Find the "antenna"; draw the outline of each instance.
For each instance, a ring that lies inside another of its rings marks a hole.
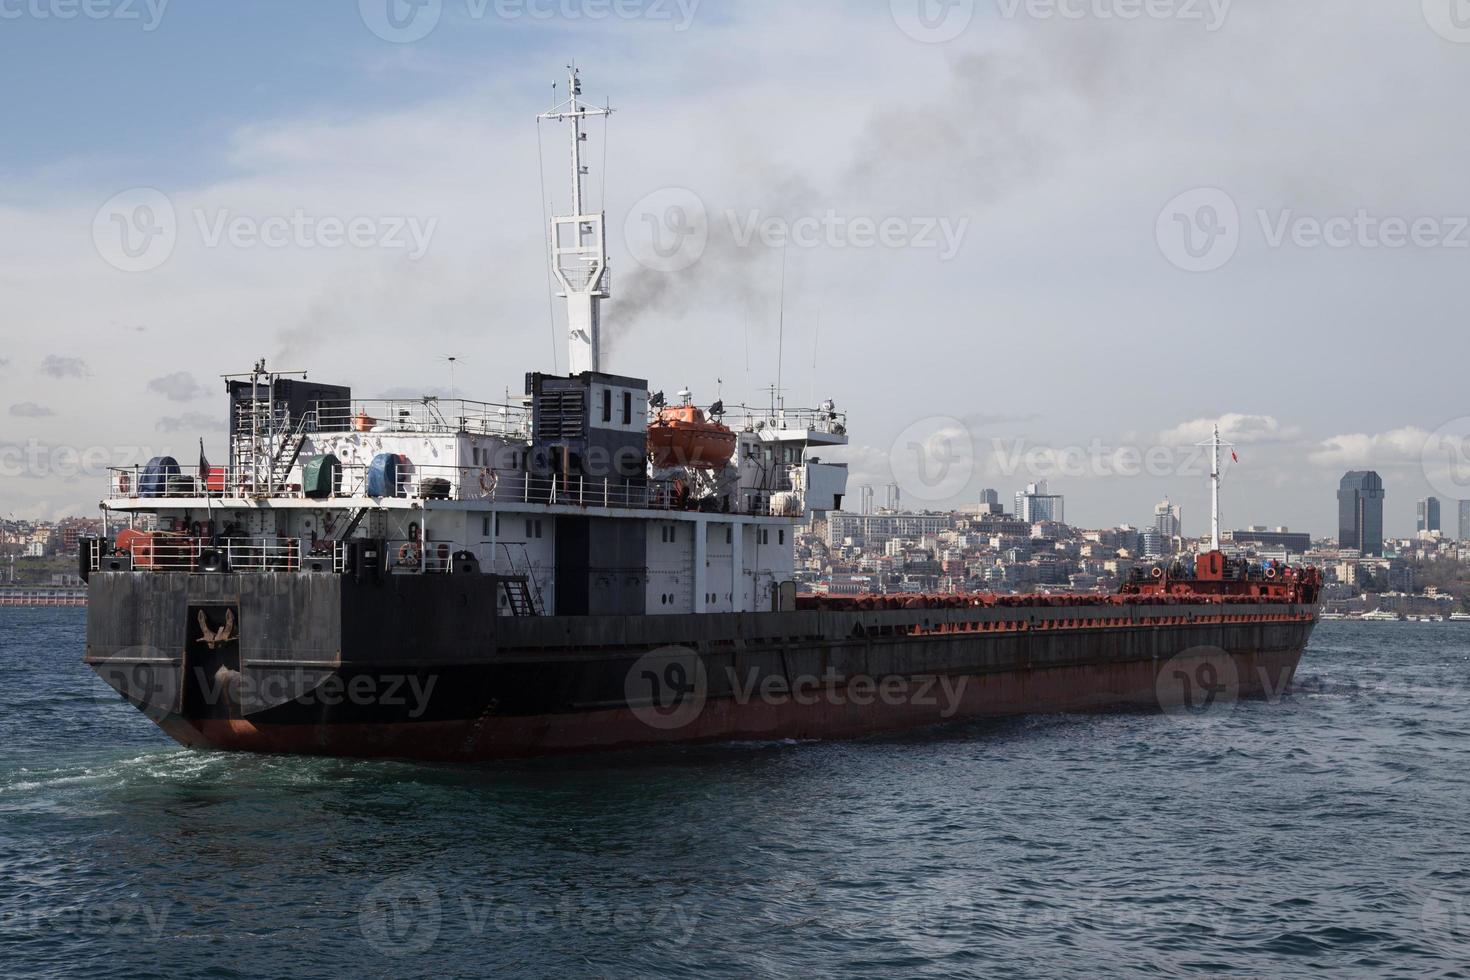
[[[775,394],[778,403],[784,411],[784,401],[782,397],[782,380],[784,357],[784,310],[786,295],[786,250],[783,246],[781,253],[781,269],[779,311],[778,320],[778,357],[776,390]]]
[[[441,356],[441,360],[447,360],[450,374],[450,381],[449,396],[451,401],[456,400],[456,376],[455,374],[457,361],[459,360],[457,356]]]
[[[568,90],[566,98],[538,117],[538,121],[571,122],[571,213],[550,218],[550,251],[553,270],[562,290],[559,295],[567,299],[570,373],[577,374],[587,371],[600,371],[600,301],[610,296],[604,212],[588,213],[583,196],[583,179],[589,172],[583,161],[583,145],[588,138],[583,126],[592,116],[608,117],[613,110],[608,106],[589,106],[583,103],[579,68],[568,66]]]

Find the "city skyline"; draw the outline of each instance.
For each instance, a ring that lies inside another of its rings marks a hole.
[[[1346,20],[1322,0],[1282,7],[1238,3],[1214,33],[1183,23],[1047,21],[980,10],[969,30],[937,47],[904,31],[887,8],[704,3],[691,21],[558,22],[546,33],[514,19],[465,19],[461,10],[415,43],[384,41],[351,5],[319,8],[267,1],[242,11],[171,5],[158,25],[20,18],[5,24],[12,47],[0,74],[17,91],[43,72],[50,84],[0,110],[9,131],[29,134],[8,147],[4,298],[11,330],[0,353],[0,496],[4,509],[44,516],[93,513],[104,479],[55,479],[69,457],[96,450],[107,463],[141,461],[156,453],[224,455],[219,377],[263,357],[366,394],[447,392],[454,355],[461,395],[495,401],[518,389],[520,366],[558,367],[560,326],[547,323],[543,203],[565,193],[550,162],[543,197],[533,116],[547,109],[560,65],[582,49],[590,97],[614,102],[606,197],[614,288],[605,310],[609,365],[671,391],[687,384],[701,403],[764,402],[763,387],[781,377],[792,403],[834,398],[851,419],[853,484],[898,484],[914,506],[969,502],[978,488],[1051,481],[1081,526],[1138,520],[1166,494],[1192,519],[1208,511],[1207,469],[1195,453],[1215,422],[1241,455],[1225,479],[1227,525],[1280,524],[1334,534],[1322,501],[1345,469],[1374,468],[1393,489],[1386,532],[1413,534],[1412,501],[1455,485],[1435,472],[1466,414],[1454,386],[1416,386],[1413,399],[1308,399],[1279,382],[1305,370],[1361,391],[1420,369],[1418,349],[1381,343],[1381,324],[1410,316],[1434,346],[1458,344],[1457,251],[1447,248],[1314,248],[1274,236],[1282,221],[1418,217],[1427,195],[1445,215],[1470,214],[1470,194],[1454,165],[1470,136],[1451,128],[1432,152],[1418,136],[1456,112],[1457,51],[1412,8],[1369,8]],[[1172,200],[1201,188],[1221,189],[1240,212],[1239,249],[1223,268],[1193,273],[1164,255],[1157,228]],[[109,201],[150,188],[175,215],[173,251],[156,269],[133,270],[93,238],[113,227]],[[362,215],[399,229],[405,247],[332,248],[260,245],[261,221],[279,219],[291,237],[298,213],[303,234]],[[671,192],[707,218],[708,247],[685,268],[660,270],[644,249]],[[1387,52],[1421,97],[1387,110],[1372,83],[1325,69]],[[936,242],[866,248],[828,240],[854,223],[892,218],[935,231]],[[98,73],[133,78],[147,98],[124,127],[92,86]],[[905,447],[946,444],[970,476],[929,486]],[[237,83],[263,46],[282,54],[282,69],[243,98]],[[1319,161],[1366,130],[1383,133],[1321,182]],[[1148,324],[1173,324],[1146,364],[1121,341]],[[1245,56],[1254,72],[1224,91],[1205,82]],[[1219,370],[1244,358],[1243,374],[1203,386],[1192,364]],[[1119,458],[1153,456],[1164,464],[1118,477]],[[408,330],[416,340],[389,359],[374,353]],[[795,233],[780,241],[747,230],[771,223]],[[1029,371],[995,366],[1038,351]],[[758,72],[728,52],[761,51]],[[1408,160],[1418,174],[1411,189],[1395,176]],[[1144,63],[1176,80],[1162,93]],[[863,68],[876,60],[894,67],[880,80]],[[966,105],[966,126],[954,130],[954,103]]]

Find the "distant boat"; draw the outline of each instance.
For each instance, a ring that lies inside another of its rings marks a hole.
[[[1456,622],[1470,622],[1470,613],[1454,613],[1449,616],[1449,621]]]
[[[1345,620],[1349,618],[1346,614],[1335,612],[1322,613],[1321,619],[1325,621],[1338,621]]]
[[[1385,622],[1392,621],[1396,622],[1400,621],[1400,616],[1396,613],[1386,610],[1379,609],[1365,614],[1362,618],[1364,621]]]

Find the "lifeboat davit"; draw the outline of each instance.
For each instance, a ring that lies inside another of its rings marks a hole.
[[[704,411],[691,404],[662,407],[648,429],[648,452],[654,467],[662,469],[680,466],[702,469],[721,469],[729,463],[736,451],[737,437],[732,430],[707,416]]]

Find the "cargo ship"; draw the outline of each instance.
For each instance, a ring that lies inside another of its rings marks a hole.
[[[543,116],[570,129],[572,208],[549,222],[550,260],[567,307],[569,374],[528,373],[521,396],[498,404],[446,398],[360,401],[349,388],[257,363],[246,373],[224,376],[229,416],[228,460],[185,467],[169,456],[110,473],[102,536],[82,541],[78,566],[89,587],[86,664],[179,744],[202,749],[468,762],[696,742],[844,738],[987,717],[1127,708],[1197,710],[1222,700],[1286,690],[1319,616],[1320,579],[1314,568],[1259,565],[1221,553],[1217,517],[1211,551],[1137,570],[1114,596],[923,595],[834,597],[797,594],[794,552],[799,529],[843,507],[848,468],[826,457],[848,443],[847,417],[831,402],[795,410],[776,395],[767,407],[698,406],[686,390],[672,403],[644,379],[602,369],[600,304],[611,295],[603,215],[583,204],[587,121],[611,110],[586,103],[574,69],[565,98]],[[1213,477],[1218,514],[1219,436]]]

